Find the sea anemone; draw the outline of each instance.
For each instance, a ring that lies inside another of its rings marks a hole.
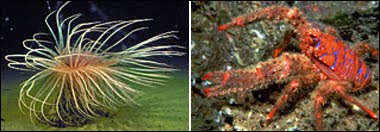
[[[52,12],[46,16],[45,21],[50,33],[35,33],[32,39],[27,39],[23,41],[23,46],[29,51],[25,54],[14,54],[5,56],[5,59],[9,62],[8,66],[14,69],[36,73],[21,84],[21,88],[18,101],[20,110],[24,113],[29,112],[30,119],[39,121],[39,122],[61,127],[68,126],[74,126],[86,124],[94,118],[108,116],[108,111],[115,110],[120,106],[137,104],[133,98],[143,93],[130,87],[129,84],[137,84],[149,87],[153,87],[157,85],[162,85],[169,76],[161,73],[170,72],[176,70],[164,63],[155,61],[152,57],[157,56],[180,56],[185,54],[183,52],[172,50],[186,48],[176,45],[154,45],[154,42],[162,39],[177,38],[174,34],[178,31],[165,32],[140,42],[125,49],[120,51],[115,51],[117,46],[134,33],[148,28],[142,27],[134,29],[118,40],[114,40],[114,35],[120,31],[131,25],[152,20],[153,19],[120,20],[105,22],[98,21],[81,23],[76,25],[71,24],[82,15],[80,13],[72,15],[62,20],[60,17],[60,11],[70,2],[66,2],[56,11]],[[55,14],[55,26],[49,24],[49,19]]]

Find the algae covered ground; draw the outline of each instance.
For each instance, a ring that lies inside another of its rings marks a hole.
[[[66,131],[79,130],[85,131],[90,130],[94,131],[101,130],[115,131],[116,130],[188,130],[188,98],[188,79],[187,75],[175,75],[163,86],[158,86],[154,88],[150,88],[134,85],[133,87],[145,93],[135,100],[142,106],[136,106],[132,107],[128,106],[122,107],[117,111],[111,113],[111,117],[104,117],[96,119],[91,123],[80,127],[73,127],[59,128],[37,123],[32,124],[29,118],[29,115],[22,114],[19,109],[17,100],[19,95],[19,81],[11,81],[11,82],[2,80],[1,103],[1,131],[10,130],[32,131],[41,130]]]

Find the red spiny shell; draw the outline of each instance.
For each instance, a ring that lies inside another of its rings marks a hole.
[[[324,64],[324,67],[328,67],[334,73],[330,73],[322,70],[326,75],[330,77],[334,74],[340,77],[341,80],[345,80],[352,81],[356,88],[361,88],[370,82],[370,71],[367,67],[364,61],[351,49],[340,40],[328,34],[322,34],[315,39],[316,42],[314,46],[313,56],[318,60]]]

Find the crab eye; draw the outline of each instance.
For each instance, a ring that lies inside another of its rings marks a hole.
[[[310,45],[313,46],[317,45],[318,47],[320,43],[320,41],[317,37],[313,36],[311,36],[312,41]]]
[[[315,48],[319,48],[321,43],[321,41],[317,38],[316,37],[315,42],[312,43],[315,45]]]

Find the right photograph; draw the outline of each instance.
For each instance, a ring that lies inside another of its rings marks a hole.
[[[335,131],[379,131],[379,125],[379,19],[379,1],[344,1],[338,2],[278,1],[238,1],[234,2],[198,1],[191,1],[191,131],[312,131],[316,130]]]

